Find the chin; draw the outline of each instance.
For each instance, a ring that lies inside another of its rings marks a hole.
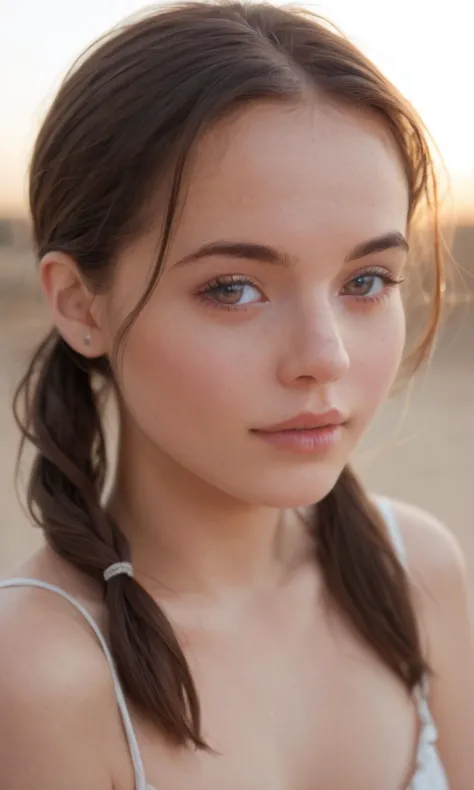
[[[307,469],[289,471],[285,476],[266,475],[262,473],[258,480],[258,489],[254,484],[248,487],[243,497],[247,501],[253,504],[280,509],[291,509],[305,507],[315,504],[325,498],[335,486],[339,477],[343,470],[343,466],[324,465],[318,468],[313,466]]]

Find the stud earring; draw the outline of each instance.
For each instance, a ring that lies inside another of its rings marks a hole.
[[[87,330],[84,335],[83,341],[84,343],[84,345],[89,346],[91,345],[91,334],[89,330]]]

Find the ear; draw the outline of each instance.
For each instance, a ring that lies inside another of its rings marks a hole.
[[[50,306],[53,322],[61,335],[71,348],[86,357],[93,358],[104,355],[107,351],[106,337],[99,324],[100,311],[95,308],[94,301],[101,298],[91,291],[84,282],[72,257],[62,252],[51,251],[44,256],[40,264],[40,280],[42,289]]]

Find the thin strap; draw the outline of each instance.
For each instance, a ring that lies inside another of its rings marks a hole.
[[[432,744],[436,742],[437,738],[437,730],[429,708],[429,681],[425,675],[420,685],[415,690],[415,698],[417,705],[422,726],[422,730],[419,747],[419,753],[423,752],[427,748],[427,744]],[[391,539],[396,552],[402,565],[407,569],[407,557],[405,543],[393,508],[389,500],[382,498],[377,498],[377,503],[382,513]]]
[[[384,517],[387,529],[397,555],[402,565],[406,568],[407,566],[407,558],[405,544],[394,510],[389,500],[382,498],[377,498],[377,503]]]
[[[125,733],[130,750],[134,770],[135,790],[148,790],[145,777],[144,769],[136,737],[127,705],[113,657],[102,633],[98,625],[88,611],[76,600],[61,588],[40,580],[25,578],[12,578],[0,583],[0,588],[19,587],[37,587],[55,593],[68,601],[86,620],[94,632],[108,662],[113,680],[117,703],[121,716]]]

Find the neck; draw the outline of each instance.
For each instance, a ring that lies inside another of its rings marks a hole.
[[[116,477],[107,508],[129,540],[135,574],[148,588],[157,587],[175,594],[195,594],[212,597],[247,593],[274,584],[286,574],[306,548],[302,525],[287,512],[242,502],[220,491],[188,472],[158,450],[128,437],[122,436],[119,444]]]

